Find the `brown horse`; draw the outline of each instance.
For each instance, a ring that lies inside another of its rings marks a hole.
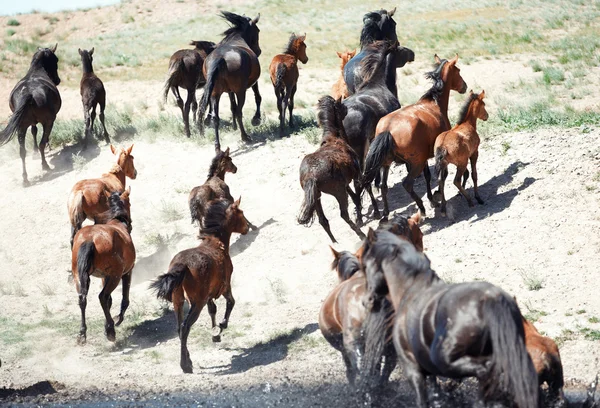
[[[347,142],[342,122],[347,112],[345,107],[340,100],[335,101],[329,96],[324,96],[318,102],[318,122],[323,131],[321,145],[315,152],[305,156],[300,167],[300,183],[305,195],[298,219],[299,224],[310,226],[316,210],[319,222],[333,242],[337,242],[331,232],[328,220],[324,214],[320,198],[322,193],[329,194],[335,197],[339,204],[341,216],[352,229],[362,240],[365,236],[350,218],[348,211],[348,195],[350,195],[355,203],[359,199],[349,187],[349,183],[358,176],[360,171],[359,158]]]
[[[375,138],[371,144],[367,155],[363,179],[363,183],[369,183],[374,180],[383,166],[383,171],[381,178],[381,190],[384,207],[383,216],[389,214],[387,181],[390,165],[394,162],[406,163],[408,174],[402,183],[404,187],[416,203],[421,212],[425,215],[425,209],[422,200],[413,190],[414,181],[423,171],[427,186],[427,195],[430,201],[434,200],[430,185],[431,176],[427,162],[428,158],[434,157],[434,145],[437,135],[451,128],[447,114],[450,90],[466,93],[467,86],[460,74],[460,70],[456,65],[458,58],[458,54],[450,61],[442,60],[436,55],[435,60],[438,65],[435,71],[428,73],[427,77],[433,80],[433,87],[415,104],[406,106],[383,117],[378,123]]]
[[[299,59],[304,64],[308,63],[308,58],[306,54],[306,46],[305,42],[306,34],[302,36],[297,36],[293,32],[283,53],[274,56],[269,67],[270,76],[274,89],[277,100],[277,107],[279,111],[280,126],[279,131],[280,137],[283,136],[286,112],[289,103],[289,127],[293,128],[293,118],[294,96],[297,89],[297,83],[299,76],[299,72],[297,64]]]
[[[446,216],[446,201],[444,191],[445,181],[448,175],[448,164],[454,164],[457,168],[454,184],[462,195],[467,199],[469,207],[474,206],[471,198],[464,189],[469,173],[466,167],[470,159],[471,166],[471,175],[474,185],[474,195],[479,204],[484,203],[478,192],[476,163],[478,158],[478,149],[480,141],[476,127],[477,118],[485,121],[489,118],[484,103],[485,91],[477,95],[471,91],[463,107],[456,125],[450,130],[442,133],[436,138],[434,147],[435,157],[435,174],[440,177],[439,188],[436,193],[441,195],[441,215]],[[463,185],[460,180],[464,175]]]
[[[196,89],[203,87],[206,83],[206,79],[203,74],[202,70],[203,64],[206,58],[216,47],[215,43],[208,41],[191,41],[190,45],[196,46],[194,50],[184,49],[176,51],[170,58],[169,65],[168,78],[164,87],[164,100],[166,100],[170,89],[176,99],[176,102],[182,112],[186,136],[190,138],[189,118],[190,106],[195,119],[197,109],[196,94]],[[187,95],[185,106],[179,91],[179,87],[186,89]]]
[[[67,205],[71,226],[71,247],[73,247],[73,239],[75,235],[81,228],[83,222],[87,219],[97,221],[95,217],[109,209],[106,193],[121,193],[125,190],[126,178],[135,179],[137,175],[137,171],[134,166],[134,158],[131,154],[132,144],[128,149],[116,148],[111,144],[111,152],[117,156],[117,162],[109,171],[100,178],[96,179],[87,179],[77,182],[73,187],[69,196]]]
[[[340,71],[340,75],[336,83],[332,86],[331,95],[336,100],[341,98],[343,100],[349,96],[349,92],[346,84],[344,78],[344,68],[348,61],[353,58],[356,54],[356,50],[352,50],[354,51],[336,52],[338,56],[341,60]]]
[[[93,127],[96,115],[96,106],[99,105],[100,109],[99,118],[103,128],[103,132],[106,143],[110,143],[110,139],[105,124],[105,115],[104,115],[106,96],[106,92],[102,81],[95,74],[92,67],[94,48],[89,51],[77,49],[81,57],[83,72],[82,78],[80,82],[80,91],[84,112],[85,129],[84,144],[84,148],[86,147],[90,137],[92,136]]]
[[[81,309],[81,327],[78,339],[79,344],[85,344],[87,328],[85,317],[87,298],[90,282],[90,276],[102,278],[103,286],[99,299],[106,318],[105,329],[106,338],[110,341],[115,341],[115,325],[119,326],[123,320],[124,314],[129,304],[129,292],[131,281],[131,272],[135,264],[136,252],[130,235],[131,231],[130,206],[129,202],[130,188],[120,195],[117,193],[107,194],[109,210],[99,215],[101,224],[86,226],[76,233],[72,250],[72,271],[74,280],[79,297],[79,305]],[[112,302],[111,294],[122,281],[123,294],[120,312],[116,324],[110,314]]]
[[[158,297],[172,302],[177,322],[177,327],[181,343],[181,356],[180,365],[184,373],[193,373],[193,366],[187,347],[187,340],[191,326],[196,322],[203,307],[207,305],[213,328],[212,338],[213,342],[219,342],[222,330],[227,328],[230,315],[235,303],[231,288],[231,278],[233,267],[229,253],[230,236],[234,232],[246,234],[249,228],[240,206],[240,199],[232,203],[226,200],[216,200],[211,203],[203,220],[201,230],[202,240],[199,246],[179,252],[172,260],[167,273],[159,276],[151,285]],[[214,300],[221,296],[226,297],[226,309],[224,319],[217,327],[216,320],[216,307]],[[183,320],[183,304],[186,298],[190,305],[188,315]]]
[[[23,185],[28,187],[29,183],[25,163],[26,152],[25,147],[25,138],[28,126],[30,126],[34,141],[34,151],[38,151],[37,136],[37,124],[41,123],[43,127],[43,134],[39,147],[43,170],[51,170],[45,158],[45,150],[57,114],[61,107],[61,98],[57,86],[61,83],[57,72],[58,68],[58,59],[55,54],[57,44],[52,48],[39,48],[33,56],[29,70],[24,78],[17,83],[11,92],[9,102],[9,106],[13,114],[10,118],[5,129],[0,132],[0,146],[7,143],[18,133],[23,173]]]
[[[230,93],[235,122],[237,120],[241,133],[242,142],[251,142],[251,138],[247,135],[243,123],[242,111],[245,101],[247,87],[253,87],[257,109],[252,121],[253,126],[260,123],[260,103],[262,99],[260,95],[257,82],[260,75],[260,64],[258,58],[261,53],[259,42],[259,30],[257,26],[260,14],[254,19],[228,12],[221,12],[222,17],[233,25],[224,32],[225,37],[207,57],[203,66],[203,73],[207,80],[206,88],[201,101],[198,122],[201,135],[204,131],[204,117],[209,101],[213,112],[212,118],[215,130],[215,151],[220,150],[219,129],[220,122],[219,115],[219,102],[222,92]]]

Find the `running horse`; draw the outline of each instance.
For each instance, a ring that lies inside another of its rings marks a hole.
[[[427,408],[426,376],[441,376],[456,379],[467,377],[477,377],[485,402],[508,397],[520,408],[537,408],[539,387],[537,374],[527,350],[521,312],[513,298],[501,289],[486,282],[447,284],[431,269],[429,259],[417,250],[413,244],[387,231],[369,231],[362,255],[362,264],[367,278],[367,293],[364,299],[367,309],[376,311],[389,295],[395,311],[393,330],[393,339],[396,351],[405,376],[416,391],[416,408]],[[370,353],[366,349],[364,358],[368,361],[379,358],[378,353]]]
[[[212,118],[215,130],[215,151],[220,150],[219,129],[220,124],[219,113],[219,101],[223,92],[229,93],[234,114],[234,123],[236,119],[240,129],[242,141],[251,143],[251,139],[246,132],[243,124],[242,111],[245,101],[247,87],[253,87],[257,108],[251,124],[256,125],[260,123],[260,103],[262,99],[260,95],[257,82],[260,75],[260,64],[258,58],[261,53],[259,42],[259,29],[257,25],[260,15],[253,19],[228,12],[222,12],[222,17],[230,23],[231,27],[224,32],[225,37],[206,58],[203,67],[203,72],[207,82],[205,87],[205,91],[201,100],[198,121],[200,132],[204,132],[204,117],[209,101],[213,114]]]
[[[104,113],[106,100],[106,92],[102,81],[98,78],[94,72],[92,63],[93,59],[94,47],[90,51],[78,49],[79,54],[81,57],[83,71],[82,78],[80,82],[80,92],[82,99],[84,114],[85,129],[84,144],[84,149],[92,135],[93,127],[96,115],[96,106],[99,105],[100,109],[99,117],[103,130],[103,136],[108,145],[110,140],[105,124],[105,117]]]
[[[9,105],[13,113],[5,129],[0,132],[0,146],[9,142],[17,132],[20,149],[20,155],[22,162],[23,174],[23,185],[28,187],[29,183],[25,162],[26,153],[25,146],[25,140],[27,129],[30,125],[34,141],[34,151],[38,151],[37,136],[37,124],[41,123],[43,127],[43,133],[39,148],[43,170],[51,170],[45,158],[45,151],[56,116],[61,107],[61,98],[57,86],[61,83],[58,74],[58,59],[55,54],[58,44],[51,48],[39,48],[33,56],[29,70],[24,78],[19,81],[10,93]]]

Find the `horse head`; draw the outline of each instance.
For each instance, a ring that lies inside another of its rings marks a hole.
[[[32,59],[31,67],[43,68],[53,83],[57,86],[60,84],[61,80],[58,74],[58,58],[55,54],[57,47],[56,43],[55,46],[51,48],[38,48]]]

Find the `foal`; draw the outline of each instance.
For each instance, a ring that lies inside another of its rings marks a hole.
[[[471,175],[474,185],[474,195],[479,204],[484,203],[478,192],[476,163],[478,158],[478,149],[480,142],[476,127],[477,118],[485,121],[489,118],[484,103],[485,91],[477,95],[471,91],[460,113],[458,122],[451,130],[441,133],[436,139],[434,148],[435,156],[435,170],[437,175],[441,176],[438,190],[436,194],[441,194],[441,215],[446,216],[446,201],[444,191],[444,186],[448,173],[448,164],[454,164],[457,168],[454,184],[462,195],[467,199],[469,207],[474,206],[471,198],[464,189],[468,176],[467,164],[470,159],[471,166]],[[461,186],[461,179],[464,175],[463,183]]]
[[[68,199],[68,212],[71,224],[71,247],[73,247],[73,239],[78,230],[80,230],[83,222],[87,219],[96,221],[95,217],[99,214],[108,210],[109,208],[105,193],[109,193],[116,192],[121,193],[125,190],[126,176],[134,180],[137,175],[137,171],[134,166],[134,158],[131,154],[132,144],[128,149],[116,148],[111,144],[111,152],[117,156],[117,163],[112,167],[108,173],[103,174],[101,178],[81,180],[74,185]]]
[[[306,54],[306,48],[305,39],[306,35],[298,36],[292,33],[287,46],[284,52],[275,56],[272,61],[269,68],[270,76],[274,89],[277,100],[277,106],[279,111],[280,125],[279,132],[281,137],[283,134],[286,112],[289,102],[289,127],[293,128],[293,118],[294,96],[297,89],[297,84],[299,73],[297,64],[299,59],[304,64],[308,63],[308,58]]]
[[[177,322],[177,328],[181,343],[181,354],[180,365],[184,373],[193,373],[193,366],[187,347],[187,340],[191,326],[196,322],[203,307],[207,305],[212,324],[212,341],[217,342],[221,341],[220,335],[223,329],[227,328],[230,315],[235,303],[231,287],[231,278],[233,266],[229,253],[230,236],[234,232],[246,234],[249,228],[243,213],[239,207],[240,199],[233,203],[222,199],[212,201],[202,222],[201,232],[202,240],[199,246],[179,252],[172,260],[167,273],[160,276],[149,286],[156,291],[158,297],[172,302]],[[217,327],[216,320],[216,307],[214,300],[221,296],[226,297],[226,309],[224,319]],[[183,320],[183,304],[186,299],[190,303],[188,315]]]
[[[343,100],[349,96],[349,91],[344,79],[344,68],[348,61],[353,58],[356,54],[356,50],[351,51],[341,52],[336,52],[341,61],[340,71],[340,75],[336,83],[332,86],[331,95],[336,100],[341,98]]]
[[[331,96],[323,96],[318,103],[318,118],[319,126],[324,130],[320,147],[313,153],[306,155],[302,161],[300,169],[300,183],[305,196],[298,218],[298,223],[304,225],[310,225],[316,212],[320,223],[332,241],[337,242],[331,232],[328,221],[324,214],[320,198],[322,193],[333,195],[338,202],[341,216],[362,240],[365,236],[350,218],[348,211],[348,194],[356,203],[359,199],[349,187],[349,183],[360,175],[359,158],[347,142],[342,122],[347,112],[345,107],[340,100],[335,101]]]
[[[89,51],[78,49],[82,61],[83,73],[80,83],[80,92],[82,99],[84,114],[85,127],[84,148],[85,148],[92,134],[96,113],[96,106],[100,105],[100,111],[99,118],[103,128],[104,137],[107,144],[111,142],[105,126],[105,115],[104,115],[106,95],[105,89],[102,81],[95,74],[92,67],[94,48]]]

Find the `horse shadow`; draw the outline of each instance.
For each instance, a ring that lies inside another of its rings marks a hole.
[[[82,142],[71,145],[65,146],[57,152],[48,157],[49,164],[53,167],[50,171],[45,171],[42,176],[33,179],[30,184],[34,185],[53,180],[75,170],[75,156],[88,162],[99,156],[101,149],[97,144],[89,144],[87,148],[83,151]]]
[[[139,284],[156,277],[159,273],[165,271],[172,257],[172,253],[170,248],[174,246],[186,236],[180,233],[176,233],[166,238],[162,243],[160,243],[157,247],[155,252],[147,256],[137,258],[132,274],[132,284],[134,285]]]
[[[177,328],[173,315],[165,308],[162,315],[152,320],[145,320],[131,329],[131,333],[121,342],[115,345],[116,349],[123,350],[127,348],[131,349],[129,353],[139,350],[143,350],[148,348],[155,347],[158,343],[162,343],[178,337]]]
[[[255,367],[268,365],[281,361],[287,357],[290,345],[304,336],[316,331],[319,325],[315,323],[311,323],[302,328],[294,328],[291,332],[280,335],[266,342],[261,342],[249,348],[241,348],[242,353],[233,356],[230,365],[226,365],[204,368],[213,368],[222,369],[215,374],[222,375],[239,374],[247,371]]]
[[[272,218],[270,218],[261,225],[254,230],[250,230],[246,235],[241,235],[234,243],[230,245],[230,249],[229,252],[232,257],[238,255],[243,252],[255,241],[259,234],[262,229],[267,226],[277,222]]]

